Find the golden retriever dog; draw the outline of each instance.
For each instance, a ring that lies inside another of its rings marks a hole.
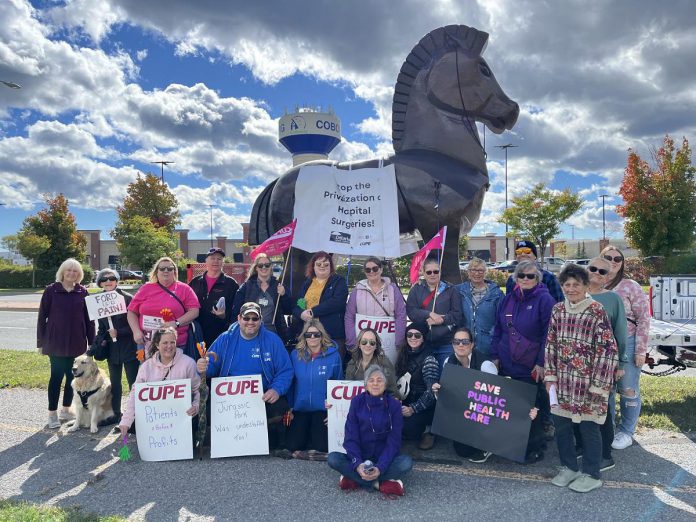
[[[105,372],[99,368],[91,356],[83,355],[75,359],[72,369],[73,377],[72,386],[74,391],[73,406],[77,418],[67,432],[77,431],[81,426],[90,427],[91,433],[98,433],[98,423],[114,415],[111,402],[112,398],[111,383]]]

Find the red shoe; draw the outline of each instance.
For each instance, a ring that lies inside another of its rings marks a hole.
[[[386,480],[381,482],[379,487],[379,491],[385,495],[404,496],[404,491],[403,482],[400,480]]]
[[[359,484],[351,479],[342,475],[341,475],[339,479],[339,486],[341,490],[356,490],[360,488]]]

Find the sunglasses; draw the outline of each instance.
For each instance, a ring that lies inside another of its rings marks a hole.
[[[114,276],[109,276],[107,277],[102,278],[97,282],[99,283],[103,283],[109,281],[117,281],[118,279]]]
[[[588,270],[592,273],[598,272],[600,276],[601,275],[605,275],[609,273],[610,272],[606,269],[599,268],[595,266],[590,266],[589,265]]]
[[[440,272],[440,270],[426,270],[425,273],[427,275],[438,275]]]
[[[376,346],[376,344],[377,344],[375,340],[370,340],[364,339],[360,341],[360,345],[363,346],[367,346],[368,344],[371,346]]]
[[[472,344],[472,341],[469,339],[456,339],[456,338],[452,340],[452,344],[455,345],[462,345],[467,346]]]
[[[365,266],[364,271],[366,274],[373,273],[377,273],[380,269],[382,267],[376,266],[372,267],[366,267]]]
[[[173,272],[175,269],[175,267],[171,266],[166,266],[162,267],[158,267],[158,271],[163,272]]]
[[[303,335],[305,339],[316,338],[321,338],[321,333],[319,332],[308,332],[310,331],[306,332]]]
[[[315,262],[315,267],[322,268],[328,267],[330,266],[330,262],[326,261],[324,262]]]
[[[532,249],[528,247],[523,247],[515,250],[515,252],[517,255],[524,254],[532,254]]]
[[[267,269],[271,267],[271,264],[269,263],[260,263],[255,266],[260,269]]]
[[[246,317],[244,317],[240,318],[244,321],[249,322],[257,322],[261,319],[257,316],[250,316]]]
[[[406,335],[407,338],[421,339],[423,337],[422,333],[418,332],[408,332]]]
[[[528,274],[520,273],[522,274],[518,274],[517,278],[520,280],[527,279],[531,280],[535,280],[537,278],[536,274]]]
[[[623,261],[623,256],[614,256],[614,257],[607,255],[605,255],[603,256],[605,260],[612,261],[616,263],[619,263]]]

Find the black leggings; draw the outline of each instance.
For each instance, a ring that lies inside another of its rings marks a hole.
[[[292,451],[301,450],[309,450],[311,449],[322,452],[328,452],[328,431],[327,426],[323,423],[327,415],[325,410],[320,411],[300,412],[294,412],[294,417],[287,432],[286,445],[288,450]]]
[[[137,376],[140,363],[137,359],[129,362],[115,364],[109,363],[108,366],[112,392],[112,408],[116,416],[121,414],[122,380],[122,371],[125,367],[126,376],[130,392]]]
[[[71,384],[73,379],[72,368],[75,357],[66,357],[49,355],[50,365],[50,377],[48,385],[48,411],[57,411],[61,386],[64,376],[65,378],[65,385],[62,406],[67,407],[71,406],[73,398],[73,390]]]

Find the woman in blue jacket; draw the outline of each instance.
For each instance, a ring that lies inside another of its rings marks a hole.
[[[289,395],[292,417],[286,440],[287,449],[297,458],[303,456],[301,452],[305,450],[324,453],[328,452],[328,433],[326,423],[327,416],[325,403],[327,396],[327,380],[343,380],[342,363],[337,348],[318,319],[310,319],[305,325],[296,348],[290,355],[294,371],[294,383]]]
[[[490,353],[490,348],[493,331],[495,326],[497,309],[504,297],[503,293],[496,283],[485,280],[487,267],[483,260],[475,258],[470,261],[467,269],[468,281],[456,286],[461,296],[463,318],[463,324],[473,332],[476,350],[487,357]]]
[[[408,456],[400,453],[403,422],[401,403],[386,391],[386,377],[380,366],[372,365],[365,372],[365,391],[352,399],[345,425],[345,434],[343,446],[347,453],[333,452],[328,455],[328,465],[340,473],[339,487],[344,490],[351,490],[360,488],[373,489],[376,485],[382,493],[389,495],[404,495],[402,479],[412,468],[412,459]]]
[[[345,335],[344,318],[348,296],[348,289],[345,279],[335,273],[335,268],[332,257],[328,253],[321,251],[314,254],[307,265],[305,281],[300,292],[301,297],[297,302],[293,310],[293,316],[298,320],[306,322],[313,318],[319,318],[330,337],[337,345],[342,361],[345,356]]]

